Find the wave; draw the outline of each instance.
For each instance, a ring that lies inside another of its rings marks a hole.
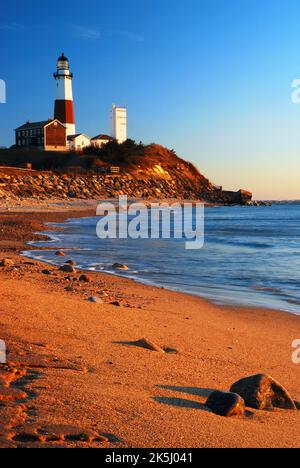
[[[23,254],[54,265],[60,265],[64,260],[55,256],[55,250],[63,250],[67,255],[76,260],[78,267],[85,270],[105,272],[109,274],[131,278],[140,282],[205,297],[219,304],[235,304],[264,307],[300,314],[300,205],[279,205],[263,211],[238,207],[233,209],[225,207],[211,208],[206,211],[206,238],[204,248],[198,251],[186,251],[184,242],[172,239],[138,240],[108,240],[102,241],[96,237],[95,228],[98,218],[73,219],[61,224],[55,224],[60,229],[54,233],[45,232],[49,240],[29,244],[38,248]],[[115,262],[125,263],[131,268],[126,272],[117,272],[111,268]]]

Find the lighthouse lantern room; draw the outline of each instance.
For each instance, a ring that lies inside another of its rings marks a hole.
[[[57,84],[57,90],[55,104],[54,118],[59,121],[63,123],[66,127],[67,131],[67,136],[75,135],[75,124],[74,109],[73,98],[72,85],[73,75],[70,70],[69,62],[67,58],[63,53],[59,58],[57,62],[57,71],[53,74]]]

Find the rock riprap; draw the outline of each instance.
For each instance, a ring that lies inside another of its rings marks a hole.
[[[241,416],[245,416],[245,403],[242,397],[235,393],[224,392],[218,391],[214,391],[209,397],[207,401],[206,405],[211,411],[217,415],[224,417]]]
[[[239,395],[244,399],[246,406],[260,410],[276,408],[291,410],[297,410],[296,406],[288,391],[279,383],[270,376],[262,374],[258,374],[240,380],[231,386],[230,391]]]

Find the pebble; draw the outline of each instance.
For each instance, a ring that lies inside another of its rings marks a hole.
[[[121,303],[118,301],[114,301],[110,302],[110,305],[112,305],[116,307],[121,307]]]
[[[58,253],[57,251],[55,255],[59,257],[65,257],[65,256],[64,252],[60,251],[58,251]]]
[[[133,343],[135,346],[139,347],[152,351],[163,353],[165,353],[165,351],[159,346],[154,343],[148,339],[147,338],[143,338],[143,339],[137,341]]]
[[[83,274],[85,275],[81,275],[79,279],[80,282],[91,283],[92,281],[91,277],[88,277],[90,276]]]
[[[100,296],[104,297],[108,297],[108,294],[104,291],[99,291],[97,294]]]
[[[51,275],[51,272],[48,270],[44,270],[43,269],[42,274],[47,275]]]
[[[59,268],[59,272],[60,271],[68,273],[76,274],[76,270],[72,265],[68,265],[66,264],[62,266]]]
[[[103,301],[100,299],[94,296],[95,297],[91,297],[87,300],[92,303],[103,304]]]

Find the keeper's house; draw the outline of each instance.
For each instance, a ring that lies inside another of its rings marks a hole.
[[[85,148],[90,146],[90,137],[84,134],[79,134],[75,135],[71,135],[67,137],[69,149],[72,151],[81,151]]]
[[[59,120],[49,120],[48,121],[36,122],[28,122],[15,130],[16,136],[16,146],[20,148],[37,149],[47,151],[67,151],[67,129]]]
[[[108,135],[102,134],[96,136],[90,140],[90,145],[95,148],[99,148],[98,149],[112,141],[114,141],[116,140],[112,137]]]

